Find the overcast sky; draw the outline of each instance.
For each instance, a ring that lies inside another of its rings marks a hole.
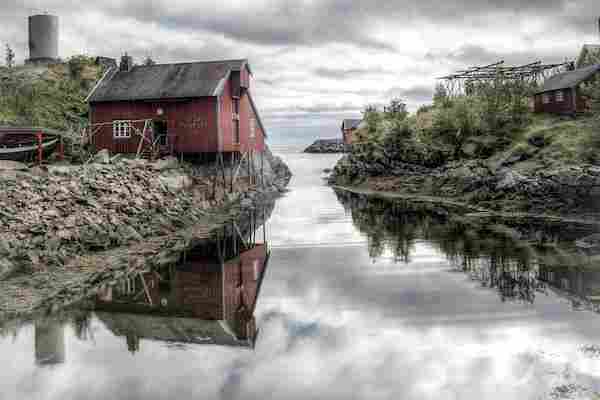
[[[276,139],[283,135],[306,141],[316,136],[329,137],[337,134],[338,121],[345,117],[358,117],[366,104],[383,103],[394,97],[402,97],[413,111],[420,104],[430,101],[436,77],[455,69],[500,60],[515,63],[536,61],[553,62],[575,57],[583,43],[600,43],[597,20],[600,15],[600,2],[596,0],[461,0],[455,1],[425,0],[403,1],[379,0],[359,1],[337,0],[255,0],[251,1],[207,0],[1,0],[0,5],[0,41],[11,45],[16,50],[19,61],[27,57],[27,15],[47,11],[60,16],[61,35],[60,54],[63,58],[80,53],[117,57],[126,51],[139,60],[150,54],[157,62],[170,62],[227,58],[249,58],[255,77],[254,93],[267,128]]]

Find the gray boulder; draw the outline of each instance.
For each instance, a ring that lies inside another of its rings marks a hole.
[[[5,278],[9,275],[15,270],[15,266],[13,263],[6,259],[2,258],[0,258],[0,279],[4,279]]]
[[[110,164],[111,159],[109,151],[106,149],[102,149],[104,150],[101,150],[94,156],[93,161],[94,163],[105,164]]]
[[[191,178],[187,175],[181,174],[174,174],[172,175],[161,175],[159,178],[160,182],[170,191],[174,193],[182,191],[190,188],[193,186],[193,182]]]
[[[0,160],[0,171],[21,171],[26,170],[28,169],[27,165],[24,164],[19,162],[7,160]]]
[[[167,157],[162,159],[155,161],[157,162],[152,163],[152,169],[156,170],[157,171],[164,171],[168,170],[177,169],[179,166],[179,161],[174,157]]]

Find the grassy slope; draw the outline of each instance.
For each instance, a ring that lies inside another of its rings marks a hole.
[[[531,124],[515,138],[513,145],[508,149],[489,158],[492,165],[512,157],[521,155],[526,160],[518,163],[519,169],[524,172],[544,166],[548,167],[563,164],[574,164],[588,162],[589,145],[590,139],[594,131],[591,118],[583,116],[576,119],[568,119],[550,115],[535,115]],[[543,142],[544,146],[535,146],[530,143],[535,140]]]
[[[77,57],[65,63],[44,67],[37,67],[23,66],[10,69],[0,67],[0,125],[29,125],[60,129],[76,128],[87,121],[88,107],[84,100],[102,72],[100,66],[94,64],[91,58]]]

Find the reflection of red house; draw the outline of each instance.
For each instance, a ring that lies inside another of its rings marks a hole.
[[[247,60],[237,60],[134,66],[131,57],[124,56],[119,67],[112,67],[88,96],[92,133],[92,140],[97,150],[107,149],[115,153],[134,153],[138,151],[142,134],[148,139],[142,143],[146,147],[153,143],[164,153],[178,154],[263,152],[264,148],[265,131],[251,94],[251,70]]]
[[[352,144],[353,140],[353,133],[357,130],[359,125],[363,121],[359,119],[344,119],[341,128],[342,131],[344,144],[348,145]]]
[[[265,244],[257,244],[248,249],[240,250],[236,241],[229,238],[220,243],[209,241],[186,254],[184,262],[168,271],[145,273],[138,278],[125,281],[106,289],[97,299],[97,309],[119,313],[113,314],[103,313],[101,318],[115,333],[129,337],[161,339],[176,342],[176,329],[183,329],[188,332],[188,338],[179,339],[185,343],[191,337],[203,337],[202,343],[238,344],[253,344],[257,331],[253,315],[269,253]],[[229,255],[220,254],[224,247],[230,248]]]

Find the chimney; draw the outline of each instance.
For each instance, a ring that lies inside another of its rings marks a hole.
[[[121,58],[119,69],[122,72],[130,72],[133,67],[133,58],[125,53]]]

